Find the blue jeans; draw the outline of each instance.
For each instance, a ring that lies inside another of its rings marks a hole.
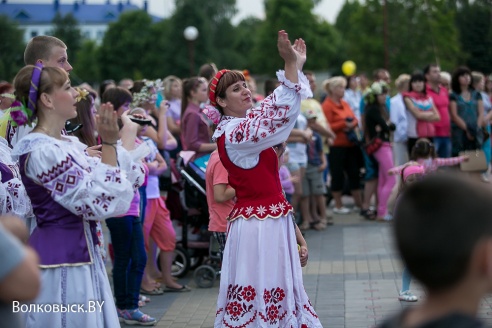
[[[452,151],[452,146],[450,137],[434,137],[433,140],[434,145],[437,157],[440,158],[447,158],[451,157]]]
[[[409,290],[411,279],[411,275],[407,268],[405,267],[403,268],[402,277],[402,290],[400,291],[404,292]]]
[[[138,302],[140,287],[147,258],[144,245],[142,226],[139,217],[131,216],[123,216],[125,217],[111,218],[106,220],[107,225],[110,232],[112,245],[113,245],[115,259],[113,269],[113,278],[114,292],[116,299],[116,306],[120,309],[133,309],[138,308]]]
[[[140,188],[139,186],[140,200],[140,219],[143,227],[145,216],[147,201],[146,186],[141,186]]]

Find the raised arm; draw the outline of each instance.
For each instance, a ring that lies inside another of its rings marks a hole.
[[[284,59],[285,65],[285,77],[289,80],[294,83],[298,83],[298,71],[302,71],[303,66],[306,60],[306,46],[304,40],[300,39],[296,39],[293,46],[288,38],[288,34],[284,30],[278,31],[278,38],[277,45],[280,56]]]

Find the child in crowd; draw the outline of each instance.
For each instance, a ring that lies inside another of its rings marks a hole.
[[[303,222],[300,227],[301,230],[306,230],[311,228],[319,231],[325,229],[327,224],[326,211],[326,200],[324,195],[326,194],[326,186],[323,179],[323,173],[327,165],[326,157],[324,156],[321,136],[313,130],[312,137],[307,144],[306,153],[307,151],[307,166],[302,181],[302,195],[300,203],[301,215]],[[309,125],[316,121],[316,113],[310,110],[305,113]],[[311,211],[311,199],[312,197],[315,205],[313,211]]]
[[[402,170],[400,175],[401,183],[398,192],[398,197],[402,194],[408,186],[422,178],[425,173],[424,167],[416,162],[411,162],[405,166]],[[404,266],[402,274],[402,288],[399,295],[398,299],[401,301],[410,302],[415,302],[419,299],[409,290],[411,280],[411,276],[409,270]]]
[[[214,150],[209,159],[206,170],[206,194],[210,218],[209,229],[213,234],[219,244],[221,253],[222,255],[225,247],[226,239],[227,218],[231,211],[234,205],[235,190],[228,184],[228,174],[221,162],[217,150]]]
[[[289,159],[289,150],[290,149],[286,148],[283,155],[279,159],[279,171],[280,181],[286,197],[287,201],[290,203],[292,199],[292,196],[295,190],[294,183],[299,182],[299,177],[295,175],[293,176],[290,172],[286,164],[288,163]]]
[[[492,281],[492,223],[489,216],[492,211],[492,192],[489,187],[477,182],[446,174],[440,174],[428,177],[409,186],[401,196],[395,214],[394,230],[397,247],[405,265],[409,271],[423,286],[426,292],[426,296],[421,305],[406,308],[400,313],[383,323],[379,328],[404,327],[486,327],[476,316],[483,298],[491,291]]]
[[[424,138],[419,138],[412,150],[410,157],[411,161],[416,161],[424,167],[426,173],[435,172],[440,166],[453,166],[465,161],[468,160],[468,156],[461,156],[449,158],[436,158],[435,148],[432,142],[428,139]],[[400,174],[402,170],[407,164],[395,167],[389,170],[389,174]]]

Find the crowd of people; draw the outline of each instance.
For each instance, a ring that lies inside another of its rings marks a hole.
[[[12,328],[20,326],[19,318],[29,327],[119,327],[121,322],[133,325],[155,325],[157,320],[141,311],[152,295],[191,290],[171,275],[173,255],[177,239],[162,180],[181,151],[192,152],[192,160],[205,158],[209,230],[221,245],[222,269],[215,327],[255,324],[273,326],[322,327],[304,289],[301,268],[308,263],[308,246],[302,232],[311,229],[319,231],[334,223],[326,205],[334,198],[333,214],[342,215],[355,211],[368,220],[388,222],[405,207],[394,205],[420,176],[469,160],[463,151],[482,150],[489,166],[491,161],[490,124],[492,117],[492,78],[459,66],[450,78],[434,63],[411,75],[403,74],[396,79],[396,94],[392,97],[389,71],[377,68],[371,84],[365,74],[331,77],[322,83],[322,102],[316,100],[316,73],[302,70],[306,59],[306,44],[299,38],[292,45],[286,32],[279,31],[277,47],[286,67],[273,79],[265,81],[265,96],[258,93],[255,80],[247,71],[219,70],[212,63],[201,66],[199,76],[182,79],[172,75],[160,80],[105,80],[97,90],[86,83],[72,88],[66,44],[52,36],[37,36],[27,44],[24,55],[25,64],[12,83],[0,82],[0,168],[2,183],[0,195],[2,254],[8,254],[3,274],[11,290],[1,301],[29,301],[36,305],[56,304],[67,310],[73,303],[88,308],[95,299],[101,311],[31,311],[23,318],[7,316]],[[410,273],[419,277],[410,264],[404,271],[401,301],[416,301],[416,297],[409,291]],[[343,194],[350,194],[355,205],[351,210],[343,204]],[[106,270],[106,258],[112,262],[112,289]],[[107,251],[102,224],[109,230],[110,246]],[[481,180],[489,182],[489,169],[482,170]],[[14,288],[23,285],[30,291],[22,293]]]

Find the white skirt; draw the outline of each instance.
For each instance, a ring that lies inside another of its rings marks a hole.
[[[88,238],[90,251],[93,255],[94,263],[89,265],[41,269],[41,292],[31,306],[33,307],[37,304],[42,305],[45,309],[49,309],[48,305],[65,308],[70,308],[71,312],[28,312],[26,327],[31,328],[49,327],[54,328],[115,328],[120,326],[112,293],[103,261],[98,247],[94,248],[92,242],[92,237],[88,229],[88,225],[85,221],[85,231]]]
[[[313,328],[322,326],[305,292],[302,279],[302,274],[292,215],[275,219],[258,220],[254,218],[249,220],[237,219],[230,224],[223,260],[215,324],[214,328],[223,327],[231,328],[242,327],[276,327]]]

